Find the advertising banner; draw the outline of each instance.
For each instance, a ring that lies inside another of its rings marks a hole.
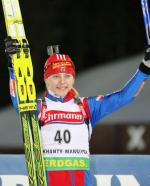
[[[148,155],[91,155],[91,171],[93,172],[94,178],[94,185],[92,186],[150,186],[150,156]],[[27,173],[25,164],[25,160],[24,155],[0,155],[0,186],[29,186],[28,181]]]

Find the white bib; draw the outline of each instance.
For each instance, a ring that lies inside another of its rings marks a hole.
[[[46,168],[48,170],[85,170],[89,169],[89,132],[86,124],[85,124],[83,116],[78,105],[74,103],[74,100],[69,100],[71,101],[65,103],[57,102],[52,101],[48,99],[46,99],[47,108],[46,112],[45,125],[41,127],[42,142]]]

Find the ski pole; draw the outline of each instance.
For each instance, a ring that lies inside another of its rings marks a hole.
[[[146,0],[141,0],[141,4],[143,13],[144,22],[146,34],[147,42],[148,45],[150,45],[150,17],[149,10],[148,1]]]

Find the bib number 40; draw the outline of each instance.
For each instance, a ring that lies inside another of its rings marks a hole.
[[[69,130],[62,131],[58,130],[57,131],[55,135],[54,140],[54,141],[60,143],[58,144],[62,144],[64,142],[65,143],[69,143],[71,139],[71,134]]]

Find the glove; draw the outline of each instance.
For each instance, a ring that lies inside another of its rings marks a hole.
[[[143,61],[144,65],[148,67],[149,69],[150,67],[150,46],[149,44],[146,48]]]
[[[21,45],[19,44],[17,39],[13,39],[9,36],[4,40],[6,49],[5,51],[6,53],[9,57],[12,57],[13,54],[17,54],[17,56],[19,56]]]
[[[150,48],[149,44],[146,48],[144,55],[144,58],[139,67],[139,70],[144,73],[148,75],[150,75]]]
[[[12,59],[11,59],[13,55],[13,54],[17,54],[18,59],[20,55],[20,49],[21,47],[16,39],[12,39],[9,35],[4,41],[5,43],[5,47],[6,47],[5,51],[8,57],[8,67],[11,68],[12,68]]]

